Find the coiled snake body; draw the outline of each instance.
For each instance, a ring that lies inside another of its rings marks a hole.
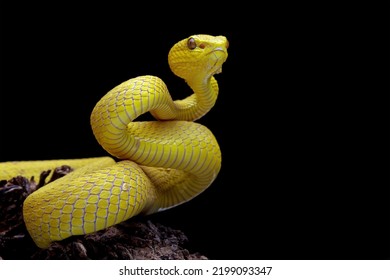
[[[191,199],[203,191],[214,181],[221,167],[221,153],[216,139],[206,127],[194,121],[206,114],[215,104],[218,93],[218,85],[213,75],[221,72],[223,63],[227,60],[228,40],[223,36],[201,35],[189,36],[175,44],[168,53],[168,61],[173,73],[184,79],[193,91],[192,95],[182,100],[173,101],[165,84],[160,78],[153,76],[140,76],[126,81],[109,91],[95,106],[91,115],[91,124],[94,135],[101,146],[110,154],[121,160],[117,162],[111,157],[63,160],[8,162],[0,163],[0,179],[8,179],[17,175],[39,177],[40,171],[66,164],[72,166],[75,170],[67,175],[39,189],[27,197],[23,206],[23,217],[27,228],[36,245],[41,248],[47,248],[51,242],[65,239],[73,235],[81,235],[95,232],[126,220],[138,214],[149,214],[176,206]],[[134,121],[137,117],[149,111],[158,121]]]

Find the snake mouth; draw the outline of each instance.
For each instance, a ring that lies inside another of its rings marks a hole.
[[[207,55],[208,55],[215,52],[221,52],[225,53],[225,51],[222,47],[218,47],[214,49],[207,53]]]
[[[213,75],[222,73],[222,66],[218,68],[213,74]]]
[[[213,75],[217,74],[222,73],[222,65],[221,65],[217,66],[217,68],[210,74]],[[215,64],[214,65],[215,67],[218,62],[217,60]]]
[[[211,67],[216,69],[212,72],[212,75],[222,73],[222,65],[225,61],[226,59],[226,54],[225,50],[221,47],[218,47],[214,49],[207,53],[207,55],[213,55],[215,56],[215,60],[213,66]],[[222,60],[222,64],[221,62]]]

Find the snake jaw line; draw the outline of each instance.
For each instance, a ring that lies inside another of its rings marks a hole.
[[[112,157],[107,157],[61,161],[39,161],[33,164],[29,162],[18,164],[10,162],[0,163],[0,179],[30,168],[44,170],[50,169],[65,164],[73,167],[74,171],[59,179],[50,183],[34,192],[25,199],[23,206],[23,217],[28,231],[38,247],[47,249],[53,241],[62,240],[71,236],[91,233],[117,224],[139,214],[150,214],[168,209],[189,201],[204,191],[214,182],[221,168],[221,153],[217,140],[208,128],[194,121],[206,114],[215,104],[219,89],[218,84],[213,75],[222,72],[222,65],[227,59],[228,40],[223,36],[193,35],[176,43],[169,52],[168,57],[169,66],[174,74],[184,79],[194,93],[185,99],[173,101],[166,85],[160,78],[148,75],[132,78],[115,87],[100,99],[92,111],[90,119],[93,133],[100,145],[111,155],[122,160],[117,162]],[[133,121],[139,116],[149,111],[158,121]]]

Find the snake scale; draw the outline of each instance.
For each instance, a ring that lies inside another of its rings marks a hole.
[[[156,76],[146,75],[132,78],[116,86],[100,99],[92,111],[90,119],[93,133],[99,143],[111,156],[91,158],[79,159],[18,161],[0,163],[0,179],[9,179],[18,175],[38,178],[42,171],[66,164],[72,166],[73,172],[42,187],[27,197],[23,205],[23,217],[28,231],[37,246],[41,248],[48,248],[53,241],[59,241],[74,235],[82,235],[95,232],[119,223],[139,214],[149,214],[168,209],[190,200],[208,188],[215,179],[221,169],[221,152],[215,137],[209,129],[195,121],[205,115],[215,104],[219,89],[218,84],[214,76],[222,71],[222,65],[227,59],[228,42],[225,36],[215,36],[200,34],[187,37],[173,45],[168,54],[168,61],[170,68],[175,75],[185,80],[194,93],[181,100],[173,100],[165,83]],[[157,120],[147,121],[136,121],[137,117],[148,112]]]

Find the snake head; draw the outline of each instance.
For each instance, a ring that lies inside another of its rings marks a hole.
[[[180,41],[172,47],[168,55],[168,59],[169,65],[174,74],[188,81],[188,80],[196,78],[208,78],[211,76],[222,72],[222,65],[226,60],[228,56],[227,48],[229,44],[227,38],[224,36],[215,36],[200,34],[202,35],[194,35]]]

